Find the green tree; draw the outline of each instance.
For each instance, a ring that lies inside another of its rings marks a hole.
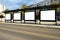
[[[9,11],[9,9],[5,9],[5,11]]]
[[[0,14],[0,15],[1,23],[3,18],[4,18],[3,14]]]
[[[22,9],[28,8],[29,7],[25,4],[23,4],[22,7]]]
[[[60,3],[58,1],[54,1],[53,3],[52,1],[52,5],[58,5]],[[57,7],[57,12],[60,12],[60,6],[58,9]]]
[[[57,7],[57,12],[60,12],[60,6],[58,9]]]
[[[24,9],[28,8],[29,7],[25,4],[24,4],[20,7],[23,9]],[[22,19],[24,19],[24,12],[22,10]],[[27,10],[25,10],[25,11],[26,11]]]
[[[52,1],[52,5],[56,5],[60,3],[58,1],[54,1],[53,3]]]
[[[0,15],[0,18],[4,18],[4,16],[2,15]]]

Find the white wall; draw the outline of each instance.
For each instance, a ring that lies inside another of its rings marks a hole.
[[[1,13],[4,17],[5,15],[5,14],[1,12],[4,11],[5,11],[6,7],[0,3],[0,15]],[[0,17],[0,22],[4,22],[5,20],[5,18],[3,18],[1,19]]]
[[[21,13],[14,13],[14,20],[21,20]]]
[[[10,20],[11,18],[11,14],[6,14],[5,18],[6,20]]]
[[[55,10],[49,10],[47,11],[41,11],[41,20],[55,20]]]
[[[35,20],[35,12],[25,12],[25,20]]]

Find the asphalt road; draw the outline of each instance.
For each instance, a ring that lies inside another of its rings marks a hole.
[[[28,26],[18,25],[6,24],[0,23],[0,40],[60,40],[60,29],[45,28],[37,27]]]

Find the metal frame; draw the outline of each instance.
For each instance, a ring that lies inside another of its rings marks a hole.
[[[57,19],[56,15],[57,17],[56,9],[48,9],[51,10],[55,10],[55,20],[41,20],[41,11],[49,11],[47,10],[40,10],[40,25],[41,23],[42,22],[55,22],[56,26],[57,24]]]
[[[57,14],[56,14],[56,8],[60,7],[60,4],[57,5],[47,5],[48,6],[32,7],[32,8],[25,8],[26,9],[10,10],[10,11],[5,11],[4,13],[13,12],[13,13],[17,11],[21,11],[21,12],[23,11],[26,12],[26,10],[35,10],[35,20],[25,20],[25,18],[24,18],[24,23],[25,23],[25,21],[35,21],[36,22],[36,10],[38,10],[39,9],[40,11],[42,11],[42,9],[44,9],[44,8],[48,8],[48,10],[55,10],[55,21],[52,21],[52,20],[41,20],[40,16],[39,19],[40,21],[56,22],[57,25],[57,18],[56,18]],[[22,16],[21,16],[21,20],[22,20]],[[20,21],[20,20],[16,20],[16,21]],[[23,14],[21,13],[21,15]],[[39,12],[40,13],[40,12]],[[24,15],[25,16],[25,15]],[[6,20],[5,20],[6,21]],[[15,20],[14,21],[15,21]]]
[[[6,22],[10,21],[11,23],[11,18],[10,16],[10,20],[5,19],[5,22]],[[9,14],[7,13],[6,12],[5,17],[6,19],[6,14]],[[11,17],[11,14],[10,15]]]
[[[36,23],[36,10],[34,11],[30,11],[35,13],[34,16],[35,14],[35,19],[34,17],[35,20],[29,20],[25,20],[25,14],[26,10],[24,13],[24,23],[26,23],[26,21],[34,21],[36,25]]]
[[[20,17],[21,19],[20,20],[14,20],[14,14],[18,13],[18,12],[14,13],[16,12],[13,12],[13,24],[14,22],[15,21],[22,21],[22,14],[22,12]],[[19,12],[19,13],[20,13],[21,12]],[[21,23],[22,23],[23,22],[21,22]]]
[[[58,17],[60,17],[60,13],[55,14],[57,15],[58,20],[57,18],[57,20],[60,21],[60,19]]]
[[[55,12],[55,20],[41,20],[41,10],[40,13],[40,21],[49,22],[56,22],[56,9]],[[49,11],[47,10],[42,10],[45,11]]]

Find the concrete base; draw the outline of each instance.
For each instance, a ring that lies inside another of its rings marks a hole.
[[[60,21],[57,21],[57,24],[60,24]]]
[[[25,23],[30,24],[35,24],[35,21],[25,21]]]
[[[14,23],[21,23],[21,21],[14,21]]]
[[[22,23],[24,23],[24,20],[22,20]]]
[[[42,24],[56,24],[56,22],[39,22]]]
[[[40,22],[40,20],[38,20],[37,19],[36,24],[39,24]]]
[[[0,22],[5,22],[5,18],[0,18]]]

